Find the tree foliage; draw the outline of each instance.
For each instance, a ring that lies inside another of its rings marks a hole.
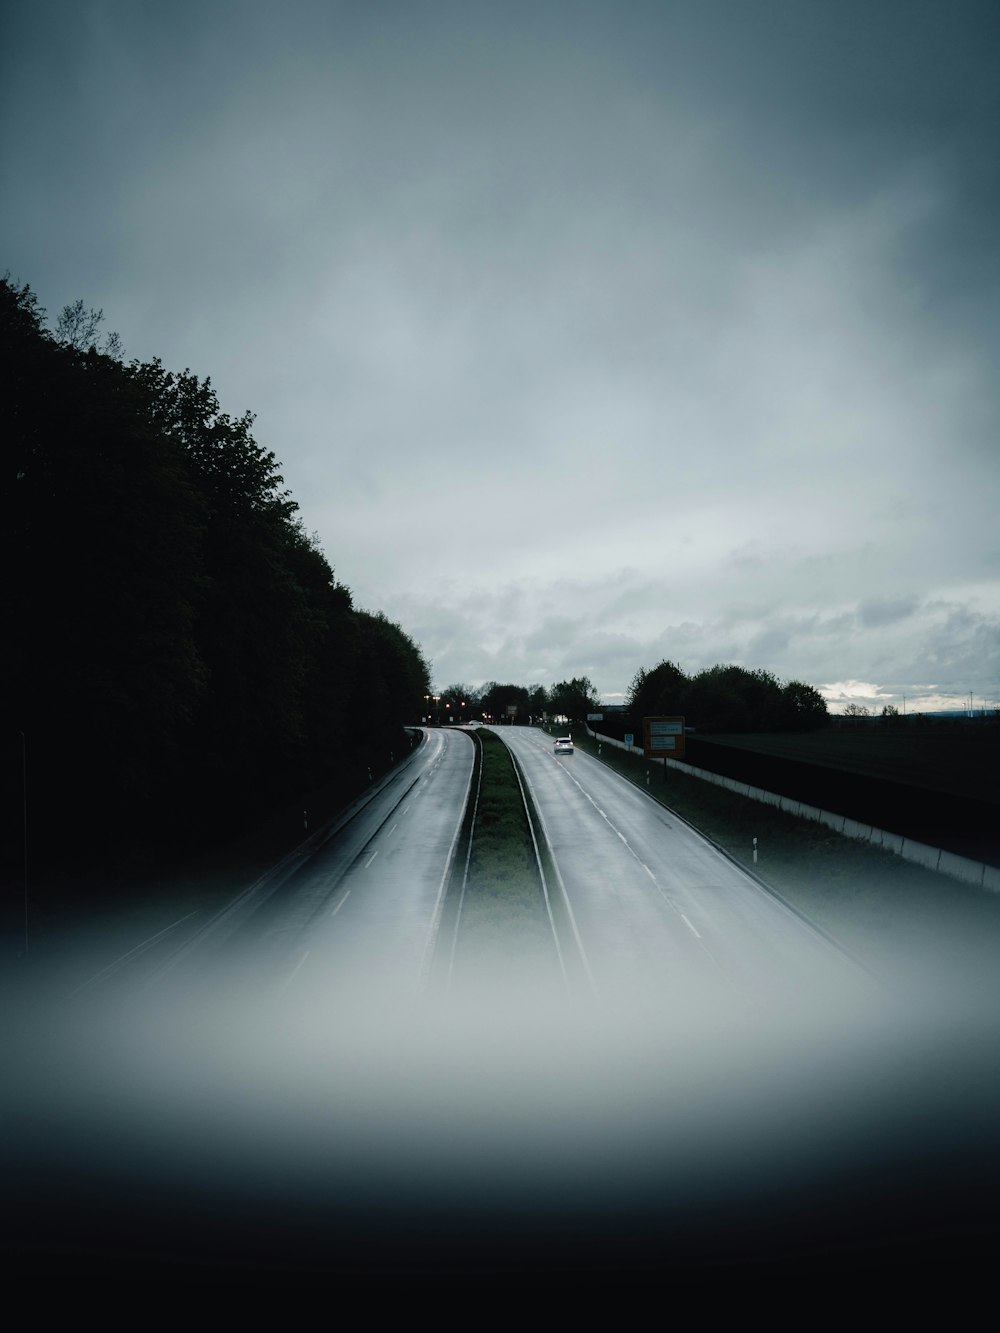
[[[647,716],[677,715],[682,711],[681,706],[687,678],[681,668],[671,661],[664,660],[649,671],[641,668],[632,680],[628,702],[629,710],[633,716],[640,719]]]
[[[516,709],[515,716],[523,720],[530,714],[530,695],[528,689],[524,686],[508,683],[504,684],[491,680],[481,689],[479,702],[483,713],[495,719],[507,716],[510,708]]]
[[[814,687],[799,681],[782,682],[770,672],[762,669],[751,670],[737,665],[715,665],[688,677],[676,663],[664,660],[650,670],[640,669],[633,678],[629,696],[629,711],[636,725],[646,716],[684,715],[689,723],[701,730],[723,732],[767,731],[803,731],[826,725],[828,718],[826,702]]]
[[[210,380],[167,371],[159,361],[125,364],[94,344],[101,317],[78,302],[64,309],[53,337],[31,290],[0,279],[0,350],[6,375],[1,410],[11,461],[3,489],[5,529],[14,544],[6,591],[13,648],[10,675],[15,734],[23,731],[32,766],[35,818],[72,845],[107,850],[124,834],[151,839],[244,815],[324,780],[374,743],[401,750],[400,728],[418,717],[429,673],[418,646],[382,614],[357,611],[313,538],[306,535],[273,453],[253,439],[251,413],[235,418],[223,412]]]
[[[556,714],[563,714],[575,721],[585,722],[587,714],[596,711],[599,707],[599,699],[593,683],[585,676],[554,684],[549,691],[549,709]]]

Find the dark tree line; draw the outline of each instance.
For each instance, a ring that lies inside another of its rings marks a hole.
[[[605,727],[624,731],[640,731],[644,716],[683,715],[689,725],[706,732],[803,731],[825,726],[829,719],[825,700],[813,686],[794,680],[783,682],[765,669],[750,670],[736,665],[716,665],[689,676],[672,661],[663,661],[651,669],[640,669],[633,678],[625,711],[605,715]],[[590,712],[603,712],[594,684],[585,676],[543,687],[490,682],[479,688],[461,684],[448,686],[439,697],[442,713],[457,719],[488,715],[495,719],[506,718],[508,706],[515,706],[517,722],[548,715],[564,715],[575,723],[582,723]]]
[[[798,681],[783,682],[765,669],[752,670],[734,665],[716,665],[689,677],[674,662],[664,661],[651,670],[640,669],[632,681],[628,704],[631,718],[639,724],[644,716],[683,715],[687,724],[708,732],[806,731],[828,724],[826,701],[814,687]]]
[[[582,721],[588,713],[599,709],[597,692],[588,678],[583,677],[557,683],[548,688],[538,684],[529,686],[491,681],[479,687],[459,683],[448,686],[436,698],[439,703],[435,713],[444,719],[463,720],[489,718],[493,720],[511,720],[525,724],[531,719],[538,720],[545,714],[565,715]]]
[[[34,836],[73,855],[103,855],[123,842],[187,839],[244,819],[333,779],[377,750],[403,749],[402,726],[417,719],[428,684],[428,667],[413,640],[383,616],[359,610],[300,521],[273,454],[254,440],[250,413],[236,419],[223,412],[209,380],[168,371],[158,362],[125,364],[113,335],[100,351],[94,341],[101,315],[68,306],[52,335],[29,287],[0,281],[4,529],[8,536],[5,631],[10,745],[3,783],[6,808],[20,811],[22,755],[27,754]]]

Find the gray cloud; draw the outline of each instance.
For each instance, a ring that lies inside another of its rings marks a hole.
[[[966,669],[941,636],[949,615],[972,664],[1000,618],[995,530],[998,325],[996,6],[986,3],[825,2],[528,5],[181,4],[159,13],[116,0],[80,5],[40,0],[11,8],[0,76],[0,216],[10,269],[54,311],[78,296],[104,310],[131,354],[210,374],[228,411],[255,410],[258,437],[277,453],[305,520],[360,603],[397,616],[435,661],[439,681],[590,676],[610,694],[665,655],[690,668],[736,659],[816,682],[957,680]],[[976,678],[995,691],[995,667],[983,657]]]
[[[914,615],[920,603],[916,596],[911,595],[892,599],[875,599],[862,602],[858,610],[859,621],[866,628],[875,628],[896,623]]]

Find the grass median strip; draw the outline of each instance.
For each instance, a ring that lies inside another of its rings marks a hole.
[[[544,905],[532,840],[512,754],[496,733],[484,728],[477,733],[482,747],[482,780],[459,931],[459,959],[465,967],[502,966],[511,978],[534,971],[541,962],[548,969],[555,953]]]

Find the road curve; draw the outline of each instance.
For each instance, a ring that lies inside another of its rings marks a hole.
[[[378,994],[380,1002],[415,995],[421,987],[438,926],[445,885],[460,828],[474,765],[474,745],[463,732],[425,729],[417,752],[346,822],[339,822],[285,882],[233,932],[226,946],[232,968],[253,986],[279,990],[305,1005],[336,996],[360,1003]]]
[[[310,864],[304,904],[309,918],[300,936],[305,948],[296,963],[292,984],[297,994],[321,997],[350,994],[355,1002],[377,994],[384,1003],[416,994],[424,982],[439,923],[446,881],[457,841],[474,766],[474,745],[464,732],[426,729],[417,771],[402,774],[399,783],[372,806],[358,826],[343,830]]]

